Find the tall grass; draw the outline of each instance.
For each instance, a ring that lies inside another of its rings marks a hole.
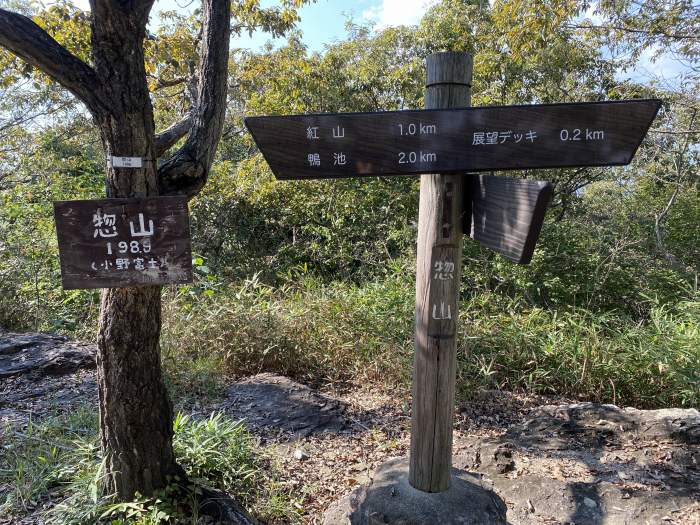
[[[405,381],[411,356],[412,290],[397,280],[385,280],[360,286],[343,283],[324,285],[306,276],[293,286],[271,287],[251,278],[236,286],[223,283],[215,294],[202,295],[185,289],[165,302],[163,340],[164,354],[173,362],[201,363],[205,360],[231,375],[244,375],[272,371],[312,383],[327,381],[343,381],[355,378],[386,381]]]
[[[584,308],[541,309],[497,294],[484,292],[463,299],[460,306],[460,331],[458,335],[458,387],[463,398],[482,387],[574,396],[589,400],[642,407],[696,406],[700,400],[700,301],[682,301],[672,306],[650,302],[648,319],[640,322],[621,312],[592,312]],[[410,277],[397,276],[362,285],[340,282],[324,284],[306,275],[293,284],[275,288],[250,279],[237,286],[223,284],[207,295],[185,288],[166,302],[164,338],[167,354],[177,362],[216,362],[215,374],[225,371],[234,376],[271,370],[313,383],[328,381],[372,381],[409,386],[411,376],[414,294]]]
[[[624,315],[594,313],[582,308],[552,310],[521,308],[494,297],[481,296],[464,304],[463,321],[465,327],[460,344],[459,384],[464,395],[480,386],[580,397],[589,400],[649,408],[677,406],[694,407],[700,402],[700,301],[683,301],[673,306],[652,304],[648,321],[636,322]]]

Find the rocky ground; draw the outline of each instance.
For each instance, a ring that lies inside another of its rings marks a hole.
[[[700,525],[700,414],[695,410],[669,410],[647,411],[498,392],[484,392],[456,409],[454,440],[455,467],[494,491],[507,507],[507,519],[512,525],[559,524]],[[379,391],[367,385],[341,391],[330,389],[318,391],[273,374],[261,374],[231,384],[223,399],[205,408],[226,411],[232,418],[241,418],[274,458],[284,481],[301,499],[307,524],[323,523],[324,512],[353,515],[352,505],[347,505],[348,495],[371,482],[376,468],[391,458],[407,456],[409,443],[410,403],[403,393]],[[0,434],[46,412],[96,401],[93,347],[48,334],[0,334]],[[335,504],[345,497],[346,507]]]

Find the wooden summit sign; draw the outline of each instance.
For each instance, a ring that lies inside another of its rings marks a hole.
[[[59,248],[63,289],[105,288],[174,283],[187,283],[192,281],[191,250],[187,198],[178,196],[135,199],[110,199],[54,202],[54,210]]]
[[[249,117],[244,121],[277,179],[306,179],[430,173],[447,173],[535,168],[622,165],[630,162],[660,107],[660,99],[603,102],[382,112]]]

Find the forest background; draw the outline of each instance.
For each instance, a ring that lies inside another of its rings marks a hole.
[[[347,20],[348,37],[310,53],[295,27],[301,2],[289,1],[268,9],[251,2],[234,3],[234,31],[240,35],[257,28],[287,39],[280,45],[231,51],[227,122],[209,182],[191,204],[195,284],[167,288],[164,295],[163,359],[172,389],[185,384],[216,390],[228,379],[261,371],[276,371],[310,384],[360,382],[409,389],[411,371],[419,179],[412,177],[276,182],[241,122],[245,115],[370,111],[422,108],[424,56],[440,50],[471,51],[475,56],[473,106],[660,97],[663,107],[631,165],[620,168],[587,168],[510,172],[514,176],[550,180],[556,191],[531,265],[517,266],[469,241],[465,243],[460,308],[458,391],[465,398],[480,388],[526,391],[643,407],[697,406],[700,396],[700,296],[697,289],[700,260],[699,138],[700,6],[690,1],[495,1],[491,3],[445,0],[430,7],[418,25],[382,28]],[[6,329],[62,332],[83,340],[94,340],[99,291],[62,291],[52,210],[54,200],[104,198],[104,163],[97,131],[84,108],[69,93],[12,55],[0,49],[0,325]],[[147,67],[158,129],[166,127],[187,112],[199,34],[199,13],[163,12],[146,40]],[[27,14],[78,57],[89,60],[89,14],[65,0],[50,4],[4,0],[2,6]],[[644,56],[679,61],[677,78],[630,81]]]
[[[230,56],[227,122],[209,182],[190,204],[196,282],[164,289],[162,356],[167,385],[178,413],[173,424],[175,454],[188,475],[230,493],[264,523],[297,523],[313,518],[319,488],[290,489],[269,452],[238,423],[217,412],[205,419],[187,415],[193,407],[213,406],[233,380],[263,371],[280,373],[312,386],[383,391],[399,404],[409,397],[412,359],[418,195],[418,177],[276,182],[242,123],[248,115],[411,109],[423,107],[425,56],[438,50],[468,51],[474,54],[473,106],[610,100],[657,97],[664,101],[659,115],[630,166],[508,172],[503,175],[551,180],[555,193],[532,264],[520,267],[470,241],[464,243],[458,339],[457,389],[460,404],[484,391],[500,390],[643,407],[697,407],[700,400],[700,173],[698,168],[700,129],[700,5],[690,0],[434,1],[418,24],[395,27],[347,21],[347,36],[311,52],[298,29],[304,0],[285,0],[271,7],[256,0],[233,1],[234,45],[249,33],[273,36],[276,42],[256,51],[234,48]],[[11,54],[0,49],[0,329],[55,332],[94,342],[99,302],[98,290],[62,290],[52,204],[53,200],[104,198],[105,163],[98,133],[87,112],[68,92]],[[38,520],[54,523],[196,523],[169,488],[152,497],[117,503],[103,491],[96,411],[88,398],[75,410],[47,414],[0,436],[0,518]],[[177,122],[190,110],[202,18],[195,3],[154,16],[144,48],[157,130]],[[89,13],[64,0],[48,4],[23,0],[0,0],[0,6],[29,16],[71,52],[89,62]],[[372,433],[375,447],[398,447],[394,438]]]

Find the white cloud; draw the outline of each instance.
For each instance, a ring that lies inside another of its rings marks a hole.
[[[676,89],[685,76],[691,73],[691,69],[683,63],[667,53],[662,53],[657,57],[658,50],[657,46],[643,50],[635,67],[625,72],[619,72],[616,77],[620,80],[629,79],[643,84],[656,83],[662,87],[671,90]]]
[[[428,8],[437,3],[437,0],[382,0],[380,4],[372,7],[363,12],[363,17],[376,23],[378,28],[392,26],[417,24],[420,20]]]

